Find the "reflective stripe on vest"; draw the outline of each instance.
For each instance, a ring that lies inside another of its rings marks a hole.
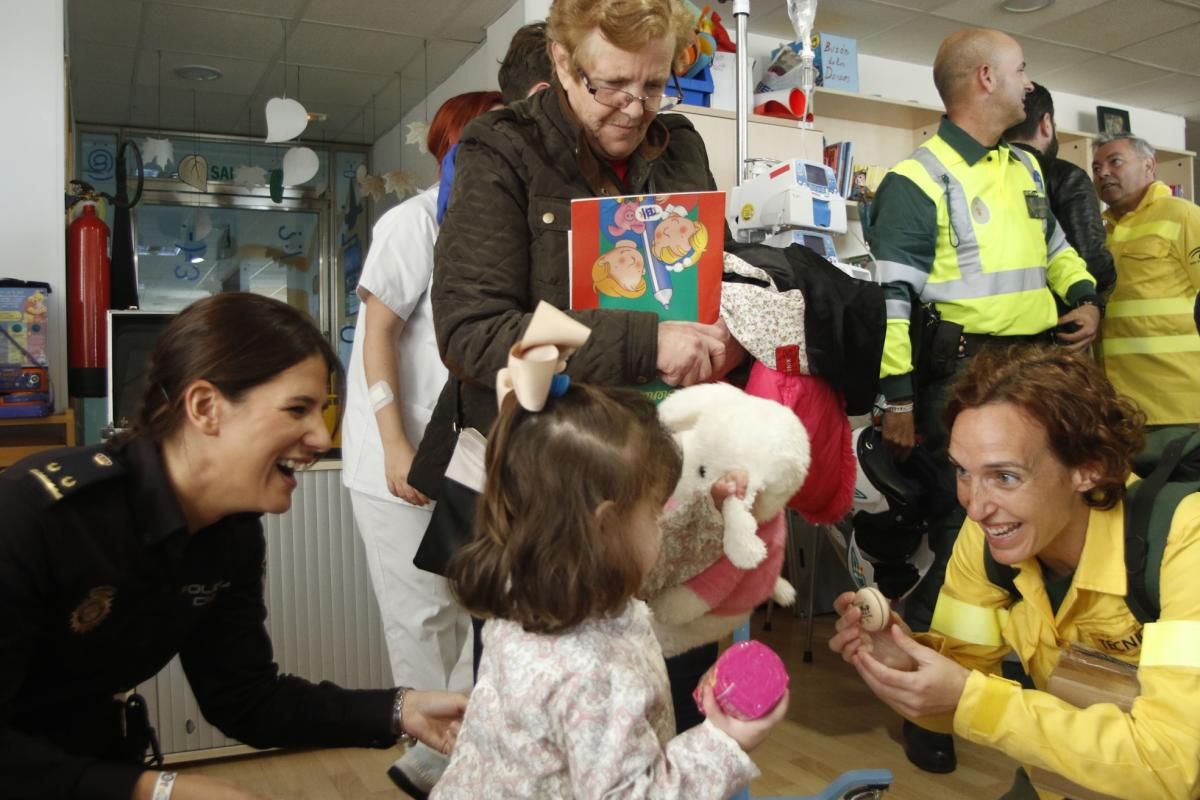
[[[1173,667],[1200,668],[1200,620],[1165,620],[1144,625],[1139,668],[1152,667]]]
[[[1170,241],[1179,241],[1181,234],[1181,228],[1180,223],[1168,220],[1161,220],[1133,226],[1116,226],[1110,234],[1112,242],[1124,242],[1148,236],[1157,236]]]
[[[885,299],[886,318],[890,320],[893,319],[910,320],[912,311],[911,302],[907,300],[893,299]]]
[[[1052,262],[1056,256],[1064,250],[1071,246],[1066,238],[1061,225],[1056,224],[1050,236],[1047,246],[1047,256],[1048,262]],[[1049,218],[1046,224],[1049,225]]]
[[[1047,263],[1051,263],[1059,253],[1071,246],[1067,240],[1062,228],[1048,212],[1043,221],[1043,228],[1046,233],[1047,247]],[[1040,175],[1034,165],[1032,156],[1020,148],[1013,147],[1009,150],[1026,168],[1039,191],[1045,194],[1046,189]],[[1054,224],[1053,230],[1049,229],[1052,223]]]
[[[928,302],[940,302],[976,299],[1004,294],[1043,289],[1047,288],[1046,264],[987,273],[983,270],[979,244],[973,225],[964,187],[944,166],[934,153],[925,145],[915,151],[912,158],[924,168],[935,184],[944,188],[948,217],[955,245],[955,252],[960,278],[936,283],[925,283],[923,290],[918,289],[921,298]],[[1037,175],[1031,163],[1022,158],[1023,154],[1013,151],[1036,180]],[[880,277],[881,283],[889,279]]]
[[[951,234],[951,241],[955,248],[960,273],[964,279],[982,274],[982,265],[979,255],[979,244],[971,221],[971,212],[966,201],[966,193],[961,183],[949,173],[941,162],[927,146],[920,146],[911,157],[924,168],[935,184],[943,188],[945,194]]]
[[[1200,352],[1200,337],[1193,333],[1178,335],[1162,335],[1142,337],[1104,337],[1102,344],[1103,354],[1106,358],[1123,355],[1134,355]]]
[[[1172,297],[1155,299],[1137,299],[1114,301],[1109,303],[1106,308],[1106,317],[1112,319],[1124,317],[1185,315],[1190,317],[1194,311],[1194,302],[1193,298]]]
[[[966,643],[987,646],[999,646],[1003,644],[1002,631],[1008,617],[1007,609],[987,608],[967,603],[951,596],[943,591],[939,595],[930,627],[931,631],[951,637]]]

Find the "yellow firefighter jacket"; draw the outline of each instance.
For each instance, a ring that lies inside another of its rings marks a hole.
[[[1108,244],[1117,267],[1118,279],[1101,328],[1101,353],[1106,374],[1118,391],[1134,399],[1147,414],[1149,425],[1200,423],[1200,340],[1193,317],[1195,299],[1200,286],[1200,207],[1186,200],[1172,197],[1168,186],[1158,181],[1151,184],[1138,207],[1117,220],[1109,211],[1104,212]]]
[[[1027,765],[1042,767],[1104,794],[1136,800],[1200,797],[1200,494],[1180,502],[1173,517],[1162,562],[1160,584],[1161,614],[1158,621],[1141,626],[1124,603],[1126,584],[1123,505],[1108,511],[1092,510],[1085,544],[1071,586],[1054,616],[1036,558],[1019,563],[1015,583],[1023,599],[1013,604],[1007,592],[989,583],[984,566],[985,534],[968,518],[957,539],[929,633],[916,638],[972,671],[953,717],[921,719],[919,723],[1000,750]],[[1138,665],[1140,693],[1128,715],[1109,703],[1079,709],[1043,691],[1029,691],[1000,676],[1000,659],[1013,650],[1037,687],[1044,688],[1063,648],[1073,641]]]

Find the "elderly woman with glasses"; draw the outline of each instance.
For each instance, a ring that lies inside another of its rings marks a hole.
[[[454,420],[486,432],[496,415],[494,379],[540,300],[566,310],[569,304],[568,239],[571,201],[575,198],[715,190],[703,140],[684,116],[664,113],[679,101],[673,67],[693,38],[693,22],[680,0],[553,0],[546,30],[556,78],[550,88],[472,121],[460,138],[453,193],[437,246],[431,298],[438,344],[451,375],[409,475],[410,483],[428,496],[436,496],[453,444],[451,425]],[[598,384],[635,386],[660,378],[672,385],[685,386],[722,377],[743,355],[723,324],[660,322],[654,313],[602,309],[572,313],[593,331],[588,343],[572,357],[567,370],[572,378]],[[683,698],[696,684],[689,677],[676,682]]]

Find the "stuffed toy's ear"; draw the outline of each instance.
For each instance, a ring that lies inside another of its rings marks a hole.
[[[788,581],[779,576],[776,580],[771,596],[776,603],[782,606],[790,606],[794,603],[796,594],[794,587]]]
[[[767,556],[766,544],[757,536],[758,522],[750,511],[753,498],[744,499],[732,496],[724,501],[722,512],[725,521],[724,552],[732,564],[740,569],[749,570],[759,565]]]
[[[706,406],[703,398],[704,392],[696,394],[695,390],[703,387],[698,386],[675,391],[660,403],[658,407],[658,415],[663,424],[671,430],[676,432],[693,429]]]
[[[743,392],[727,384],[711,383],[697,385],[674,392],[659,404],[658,409],[659,418],[670,429],[676,431],[694,428],[700,417],[704,414],[728,405],[731,401],[729,392],[744,396]]]

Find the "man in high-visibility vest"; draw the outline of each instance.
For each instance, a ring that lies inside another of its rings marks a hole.
[[[952,33],[940,46],[933,68],[934,82],[947,110],[937,134],[889,172],[877,193],[869,232],[878,280],[884,287],[888,321],[879,384],[884,395],[883,436],[899,458],[906,458],[918,436],[941,466],[939,491],[955,492],[955,472],[946,457],[947,433],[940,419],[950,387],[968,359],[985,346],[1056,340],[1068,347],[1083,349],[1095,338],[1103,304],[1083,260],[1069,244],[1049,209],[1044,179],[1032,156],[1005,143],[1001,133],[1024,118],[1024,94],[1031,89],[1020,44],[999,30],[969,29]],[[927,630],[945,572],[945,566],[964,518],[961,507],[930,523],[930,545],[936,560],[922,583],[906,602],[906,619],[914,630]],[[952,738],[905,725],[906,754],[917,767],[945,773],[956,768]],[[910,337],[910,321],[924,305],[916,355]],[[1054,295],[1071,309],[1059,319]]]
[[[1150,425],[1193,424],[1200,422],[1200,337],[1193,323],[1200,281],[1200,209],[1193,202],[1172,196],[1171,188],[1156,179],[1155,150],[1141,138],[1124,133],[1102,135],[1097,141],[1092,168],[1095,185],[1109,209],[1103,214],[1107,231],[1107,242],[1117,265],[1118,285],[1111,297],[1102,330],[1101,353],[1106,374],[1117,390],[1135,400],[1142,408]]]

